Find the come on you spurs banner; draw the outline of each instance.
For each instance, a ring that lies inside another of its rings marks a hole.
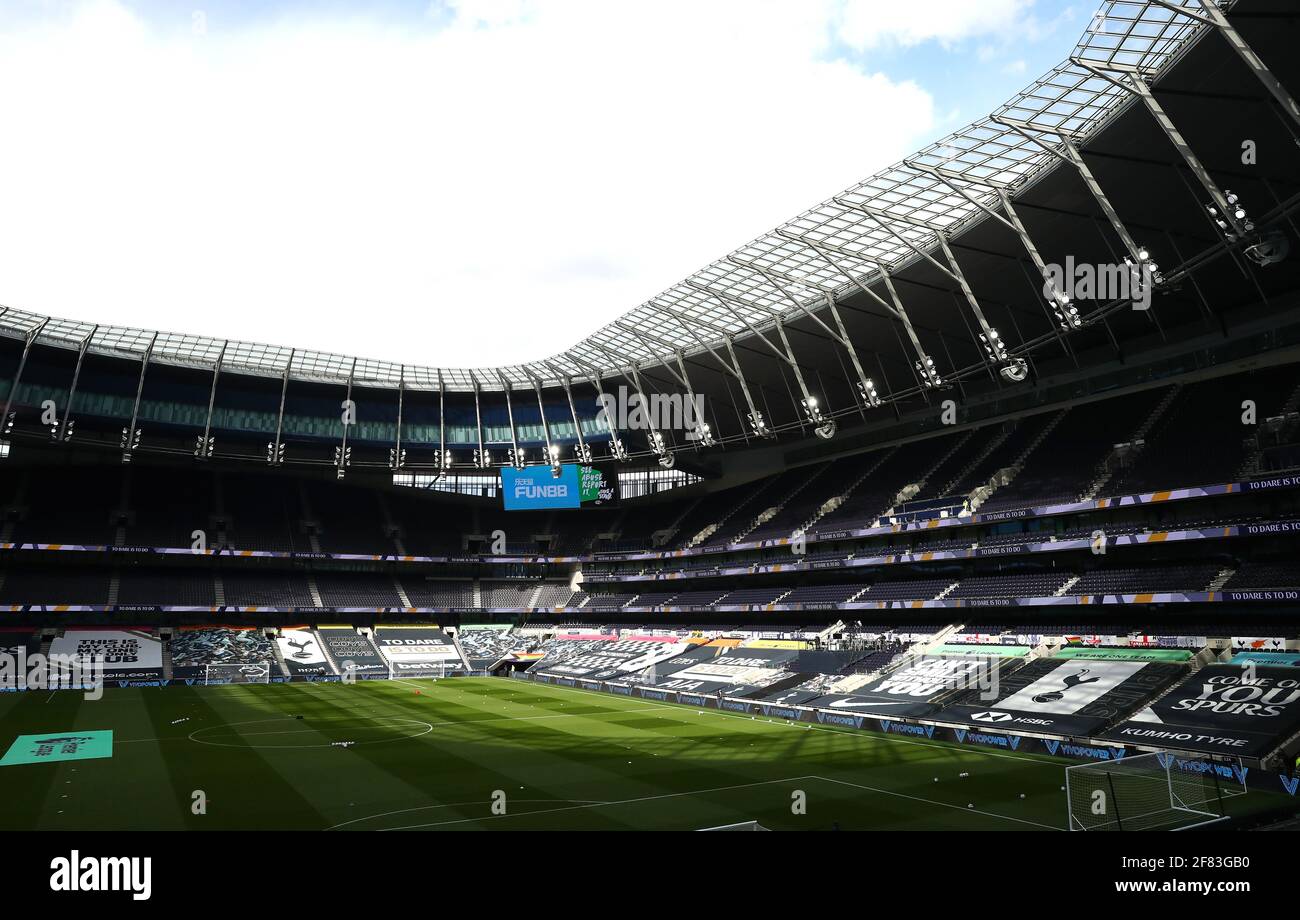
[[[1259,666],[1249,662],[1242,665],[1212,664],[1191,675],[1186,681],[1101,737],[1128,744],[1255,757],[1267,754],[1300,729],[1300,675],[1291,667]]]

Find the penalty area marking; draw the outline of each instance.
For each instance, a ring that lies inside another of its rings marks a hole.
[[[378,831],[395,831],[424,829],[514,817],[529,817],[566,812],[628,805],[780,784],[817,781],[846,786],[957,811],[966,814],[977,814],[985,817],[1025,824],[1048,830],[1059,831],[1063,829],[1041,823],[938,801],[875,787],[813,775],[795,777],[626,799],[573,805],[512,814],[495,815],[374,829]],[[415,808],[389,814],[396,814],[420,810]],[[356,820],[367,820],[383,815],[376,815]]]
[[[519,815],[492,815],[476,818],[466,818],[389,828],[381,828],[376,830],[390,831],[413,830],[513,817],[527,817],[573,811],[641,803],[718,792],[730,791],[774,784],[796,782],[805,779],[816,779],[816,777],[807,776],[763,781],[705,789],[593,803],[571,805],[563,807],[526,812]]]
[[[925,803],[957,810],[966,813],[972,813],[986,816],[1030,825],[1047,830],[1060,831],[1065,829],[1037,822],[973,808],[964,808],[959,805],[941,802],[921,797],[857,783],[820,776],[810,776],[809,778],[829,783],[852,787],[876,793]]]
[[[420,811],[475,806],[480,806],[484,804],[482,800],[477,800],[472,802],[449,803],[415,807],[373,814],[332,825],[323,830],[329,831],[336,830],[354,824],[380,818]],[[568,804],[577,804],[590,806],[612,804],[597,800],[532,799],[509,798],[510,802],[540,803],[555,804],[561,803]],[[385,830],[388,828],[379,828],[376,830]],[[534,812],[526,812],[523,814],[531,814]]]

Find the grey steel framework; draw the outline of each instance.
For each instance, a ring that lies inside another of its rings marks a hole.
[[[1040,343],[1009,344],[991,332],[946,242],[969,224],[994,219],[1015,229],[1041,272],[1043,262],[1012,208],[1010,195],[1062,160],[1076,168],[1133,257],[1141,251],[1076,151],[1127,103],[1154,105],[1146,86],[1200,35],[1218,30],[1292,120],[1300,125],[1300,108],[1223,16],[1237,0],[1106,0],[1069,58],[991,114],[760,236],[643,303],[561,354],[523,365],[478,369],[422,367],[291,348],[50,318],[13,308],[0,311],[0,336],[139,361],[359,387],[474,393],[545,387],[567,391],[580,379],[600,390],[600,377],[635,376],[638,368],[664,367],[689,389],[683,357],[714,358],[737,383],[748,415],[761,417],[742,372],[722,355],[734,355],[733,342],[750,336],[768,345],[776,361],[793,364],[803,399],[812,397],[786,342],[778,349],[769,336],[784,340],[784,322],[811,317],[848,355],[867,408],[904,391],[870,379],[836,312],[836,302],[864,291],[885,308],[914,351],[916,374],[910,392],[940,383],[940,373],[919,342],[890,277],[919,259],[939,266],[968,304],[962,311],[977,319],[970,328],[994,368],[1012,363]],[[1060,320],[1054,339],[1094,317],[1075,315]],[[1210,198],[1222,207],[1224,194],[1198,169]],[[1199,165],[1175,134],[1170,137],[1196,171]],[[888,303],[870,288],[881,281],[891,298]],[[1157,122],[1167,133],[1172,127],[1156,107]]]

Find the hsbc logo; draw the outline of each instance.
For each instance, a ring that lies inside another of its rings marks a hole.
[[[989,711],[974,713],[971,717],[973,721],[988,723],[997,723],[1013,721],[1014,717],[1009,713]]]

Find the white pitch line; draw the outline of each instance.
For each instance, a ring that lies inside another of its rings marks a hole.
[[[415,807],[370,815],[350,820],[325,828],[326,831],[335,830],[352,824],[384,817],[418,811],[472,806],[484,804],[483,800],[477,800],[472,802],[450,803]],[[594,805],[611,804],[595,800],[532,799],[524,799],[514,798],[509,800],[513,802],[540,803],[538,802],[550,803],[561,802]],[[532,812],[527,812],[523,814],[532,814]]]
[[[1064,768],[1067,764],[1027,754],[1015,754],[984,750],[968,747],[957,747],[947,743],[920,741],[893,737],[887,734],[870,732],[865,730],[840,728],[809,723],[791,723],[807,729],[861,737],[866,740],[935,748],[954,753],[958,752],[989,757],[995,757]],[[646,707],[678,711],[694,708],[689,704],[665,704],[629,697],[630,701],[639,702]],[[714,709],[703,709],[706,714],[758,722],[758,717],[748,717],[743,714],[726,712]],[[591,695],[601,692],[548,684],[542,684],[547,688]],[[762,701],[752,701],[758,704]]]
[[[302,745],[274,745],[236,744],[218,741],[210,741],[194,737],[202,732],[218,730],[243,725],[287,721],[293,717],[284,716],[265,719],[228,722],[218,725],[196,728],[187,737],[193,742],[209,746],[243,749],[266,750],[291,750],[314,749],[332,746],[339,742],[328,741],[320,744]],[[416,738],[430,733],[435,729],[431,723],[421,720],[399,717],[389,717],[385,716],[373,721],[387,720],[423,726],[425,730],[412,735],[400,735],[395,737],[353,742],[348,746],[366,746]],[[265,732],[234,733],[238,738],[246,735],[272,734],[320,733],[321,728],[306,728],[302,729]]]
[[[523,813],[523,816],[543,815],[561,812],[641,803],[687,796],[693,796],[781,783],[796,782],[805,779],[817,779],[811,775],[802,777],[785,778],[675,793],[664,794],[590,804],[576,805]],[[412,830],[433,827],[514,817],[521,815],[504,814],[487,816],[479,818],[467,818],[447,821],[378,829],[386,831]]]
[[[876,787],[820,776],[811,776],[810,778],[830,783],[848,786],[882,794],[952,809],[965,813],[974,813],[1009,821],[1027,824],[1053,831],[1060,831],[1064,829],[1033,821],[973,808],[964,808],[959,805],[952,804]]]
[[[1049,830],[1058,831],[1062,829],[1032,821],[978,809],[965,808],[961,806],[875,787],[814,775],[795,777],[704,789],[619,800],[569,806],[522,813],[523,817],[642,803],[681,797],[695,796],[760,786],[811,780],[849,786],[872,792],[982,816],[1025,824]],[[384,831],[412,830],[521,816],[505,814],[402,826],[376,829]],[[418,809],[410,809],[389,814],[395,814]]]
[[[509,716],[479,719],[450,720],[431,722],[420,720],[423,724],[438,727],[469,725],[485,723],[581,718],[588,718],[598,715],[629,714],[644,711],[640,709],[627,709],[625,710],[608,710],[598,714],[565,713],[540,716],[514,717]],[[115,740],[115,744],[169,741],[174,740],[191,740],[188,735],[178,735],[174,737]],[[295,731],[242,733],[241,737],[265,734],[285,734],[318,731],[318,729],[304,729]],[[405,736],[408,740],[427,736],[427,732],[419,735]],[[221,728],[223,726],[215,725],[201,728],[196,731]],[[398,718],[395,716],[378,716],[378,720]],[[222,725],[237,724],[223,722]]]

